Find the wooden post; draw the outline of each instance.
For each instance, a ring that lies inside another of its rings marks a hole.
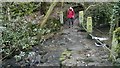
[[[79,11],[79,24],[81,24],[82,26],[83,22],[83,11]]]
[[[92,17],[87,17],[87,32],[92,33]]]
[[[118,40],[116,39],[115,30],[113,33],[112,41],[112,45],[111,49],[110,58],[112,61],[116,61],[116,58],[117,54],[115,50],[117,45],[118,45]]]
[[[63,7],[64,1],[65,0],[62,0],[61,4],[62,3],[61,5],[61,9]]]
[[[63,13],[64,12],[60,11],[60,23],[63,24]]]

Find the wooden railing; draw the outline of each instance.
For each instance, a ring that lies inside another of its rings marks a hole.
[[[82,26],[85,31],[86,29],[86,31],[91,38],[92,39],[96,40],[96,42],[97,42],[101,45],[102,45],[103,48],[108,50],[110,53],[110,59],[112,59],[112,61],[116,61],[116,56],[115,49],[114,49],[118,44],[118,43],[115,38],[115,33],[113,33],[112,43],[110,44],[112,44],[112,48],[111,49],[107,47],[105,43],[104,43],[98,39],[95,39],[95,36],[92,35],[93,30],[91,29],[93,28],[92,25],[92,17],[87,17],[87,23],[84,22],[84,13],[85,12],[81,11],[79,13],[79,22],[81,26]],[[86,26],[85,27],[85,25],[86,25]]]

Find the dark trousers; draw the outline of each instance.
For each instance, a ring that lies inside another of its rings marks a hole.
[[[69,26],[73,26],[74,22],[73,24],[74,19],[72,18],[68,18],[68,22]]]

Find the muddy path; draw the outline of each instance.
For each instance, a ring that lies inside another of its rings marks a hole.
[[[60,66],[60,63],[64,66],[110,66],[112,65],[110,61],[108,61],[109,53],[110,52],[106,51],[103,47],[98,47],[94,44],[95,42],[94,40],[88,39],[87,38],[87,33],[85,32],[78,31],[79,27],[77,26],[76,25],[77,21],[78,23],[78,18],[77,20],[76,18],[74,27],[70,28],[66,28],[65,26],[65,28],[62,33],[62,34],[56,37],[54,37],[45,41],[43,45],[41,46],[45,46],[44,47],[47,52],[48,53],[44,56],[47,57],[48,61],[44,63],[45,67],[47,65],[57,66]],[[59,57],[60,59],[61,55],[65,50],[69,50],[71,51],[71,55],[67,58],[61,62],[60,62]]]
[[[6,61],[2,63],[3,67],[3,68],[15,66],[22,66],[20,67],[25,66],[29,67],[42,66],[61,66],[59,65],[66,66],[112,66],[112,64],[109,60],[108,62],[109,52],[102,47],[98,47],[95,45],[95,41],[91,39],[87,39],[87,34],[88,33],[79,31],[80,27],[77,26],[79,21],[78,22],[78,17],[77,15],[79,14],[76,14],[76,19],[74,21],[74,26],[71,28],[67,28],[69,27],[65,25],[61,34],[48,39],[43,42],[43,44],[40,43],[40,45],[34,46],[31,51],[28,52],[28,56],[22,57],[22,60],[18,61],[17,62],[13,56],[13,58]],[[67,58],[62,61],[60,61],[61,54],[66,50],[69,50],[71,54],[70,53],[69,58]],[[68,21],[64,22],[67,23],[67,22]],[[39,21],[39,18],[38,19]]]
[[[95,41],[91,39],[87,39],[87,34],[86,32],[82,32],[78,30],[81,28],[77,26],[78,22],[78,21],[77,17],[74,21],[74,26],[70,28],[67,27],[69,26],[64,26],[63,30],[61,34],[48,39],[41,44],[33,47],[31,51],[28,52],[28,56],[23,57],[22,60],[18,61],[15,60],[15,58],[10,59],[4,62],[3,63],[3,68],[15,66],[25,66],[29,67],[42,66],[61,66],[59,65],[66,66],[112,66],[112,64],[109,60],[108,62],[109,52],[102,47],[99,47],[95,45]],[[60,61],[61,54],[66,50],[69,50],[71,54],[70,53],[69,58],[65,58],[64,60]]]
[[[18,61],[16,62],[14,58],[8,60],[4,62],[3,61],[3,65],[4,67],[21,66],[26,66],[30,67],[41,66],[61,66],[59,65],[66,66],[111,66],[112,64],[109,60],[108,62],[109,52],[102,47],[98,47],[95,45],[95,41],[91,39],[87,39],[87,34],[88,33],[79,31],[80,27],[76,26],[78,22],[78,19],[75,19],[75,22],[73,27],[69,28],[66,26],[64,26],[64,28],[61,34],[53,37],[44,41],[42,45],[38,45],[33,47],[33,49],[29,52],[30,54],[29,58],[27,55],[27,57],[23,57],[23,60],[22,60],[18,62]],[[70,53],[69,58],[65,58],[64,60],[60,61],[61,54],[66,50],[69,50],[71,54]]]

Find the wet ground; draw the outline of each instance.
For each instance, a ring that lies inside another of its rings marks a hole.
[[[112,64],[109,60],[108,62],[109,52],[102,47],[98,47],[95,45],[95,41],[91,39],[87,39],[87,33],[85,32],[79,31],[80,27],[76,26],[78,23],[78,19],[75,19],[75,22],[74,27],[70,28],[69,28],[66,26],[64,26],[64,28],[61,34],[53,37],[45,41],[44,42],[41,46],[41,44],[33,47],[31,51],[29,52],[28,53],[28,54],[24,56],[22,60],[16,62],[15,59],[15,58],[10,59],[4,62],[3,61],[3,65],[4,67],[21,66],[25,66],[29,67],[30,65],[30,67],[35,66],[61,66],[59,65],[65,66],[63,65],[68,66],[111,66]],[[60,61],[61,54],[66,50],[70,50],[70,53],[69,58],[64,59],[66,60]],[[35,17],[38,18],[34,21],[33,19],[33,23],[39,20],[42,16],[40,17]],[[95,32],[95,34],[97,34],[102,35],[100,34]],[[76,15],[78,15],[77,13]],[[104,37],[106,37],[105,35]],[[31,19],[30,20],[31,22]]]
[[[102,47],[99,47],[95,45],[95,41],[91,39],[87,39],[87,34],[88,33],[79,31],[80,27],[76,26],[78,23],[78,19],[75,19],[75,23],[73,27],[69,28],[66,27],[68,26],[63,26],[65,27],[61,35],[58,36],[50,39],[45,42],[44,42],[43,46],[45,46],[45,49],[49,51],[48,52],[49,57],[51,56],[54,58],[50,58],[48,61],[47,65],[55,65],[59,66],[60,64],[60,63],[64,66],[112,66],[112,64],[109,60],[108,62],[109,52],[107,50]],[[60,59],[61,55],[65,50],[68,50],[72,53],[69,56],[69,58],[67,58],[64,60],[60,62],[59,57]]]
[[[59,37],[51,39],[51,40],[46,41],[44,45],[46,46],[45,48],[49,51],[48,55],[49,54],[55,58],[50,59],[52,60],[48,62],[51,62],[47,64],[59,65],[60,62],[57,61],[59,61],[58,58],[60,58],[61,53],[65,51],[64,50],[68,49],[69,51],[70,49],[71,53],[70,58],[68,58],[64,60],[60,63],[62,63],[62,65],[69,66],[95,66],[93,65],[98,66],[111,66],[111,64],[108,60],[109,52],[108,52],[104,49],[102,48],[104,47],[98,47],[93,43],[96,41],[89,39],[87,39],[87,35],[86,32],[78,32],[78,27],[74,27],[76,26],[72,27],[74,28],[64,29],[62,35],[59,36]],[[57,63],[59,64],[56,64]]]
[[[30,52],[27,54],[31,56],[23,57],[25,59],[17,62],[16,62],[14,58],[11,59],[4,62],[3,61],[3,65],[4,67],[19,66],[17,65],[22,66],[61,66],[59,65],[66,66],[112,66],[112,64],[109,60],[108,62],[109,52],[102,47],[98,47],[95,45],[95,41],[91,39],[87,39],[87,34],[88,33],[79,31],[80,28],[78,26],[74,25],[73,27],[69,28],[66,26],[64,26],[64,28],[61,34],[53,37],[49,39],[44,42],[43,43],[42,45],[34,46],[31,52]],[[70,53],[69,58],[67,58],[61,61],[60,60],[61,54],[66,50],[70,50]],[[78,22],[77,18],[75,21],[76,22]]]

